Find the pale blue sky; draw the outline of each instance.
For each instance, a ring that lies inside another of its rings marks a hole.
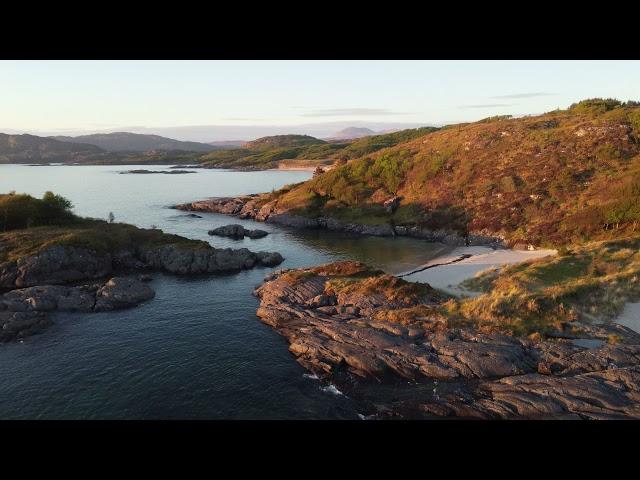
[[[594,96],[640,100],[640,61],[0,61],[0,131],[102,130],[136,126],[153,128],[207,125],[289,125],[345,121],[435,124],[474,120],[497,114],[534,114],[565,107],[578,100]]]

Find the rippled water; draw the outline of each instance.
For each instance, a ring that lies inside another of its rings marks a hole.
[[[231,275],[188,278],[156,274],[152,283],[156,298],[131,310],[94,314],[55,314],[53,328],[18,343],[0,344],[0,418],[139,419],[358,419],[357,410],[349,398],[319,384],[298,365],[288,351],[287,342],[255,316],[258,301],[250,294],[270,269],[258,268]],[[296,231],[260,223],[260,227],[271,234],[263,239],[237,241],[206,235],[209,228],[235,222],[255,228],[256,223],[214,214],[203,214],[201,219],[191,218],[166,206],[213,196],[235,195],[265,191],[309,178],[311,173],[276,171],[250,172],[203,170],[188,175],[122,175],[118,172],[135,168],[162,169],[167,167],[129,166],[63,166],[39,167],[0,165],[0,192],[24,192],[39,196],[49,189],[71,199],[78,215],[106,218],[112,211],[116,220],[150,228],[153,224],[166,232],[209,241],[214,246],[280,251],[286,259],[278,268],[307,266],[347,258],[362,260],[389,271],[403,271],[432,257],[439,247],[419,240],[350,236],[321,231]]]

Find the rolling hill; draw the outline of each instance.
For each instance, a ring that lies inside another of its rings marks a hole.
[[[113,133],[97,134],[85,135],[74,137],[61,136],[52,138],[62,141],[81,143],[93,145],[109,152],[136,152],[161,151],[175,151],[208,152],[221,149],[218,147],[204,143],[181,141],[156,135],[140,134],[125,132],[115,132]]]
[[[104,150],[94,145],[61,141],[52,138],[40,137],[28,134],[16,135],[11,135],[0,133],[0,163],[28,163],[61,162],[70,160],[79,161],[88,157],[99,157],[105,154]]]
[[[556,245],[595,239],[615,238],[636,231],[640,222],[640,103],[605,99],[592,99],[577,103],[567,109],[522,118],[494,117],[473,123],[454,125],[410,135],[405,131],[389,134],[399,141],[382,149],[373,136],[362,139],[367,144],[357,147],[357,141],[342,149],[342,165],[299,185],[287,187],[271,195],[278,213],[286,212],[316,218],[321,216],[361,224],[386,224],[448,230],[462,235],[473,234],[499,236],[511,243],[525,242],[537,245]],[[396,196],[400,206],[391,211],[382,204]]]

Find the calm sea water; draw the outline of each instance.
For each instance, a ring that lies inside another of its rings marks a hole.
[[[152,285],[156,292],[155,299],[133,309],[99,314],[55,314],[53,328],[18,343],[0,344],[0,419],[356,419],[358,411],[352,400],[308,377],[288,351],[287,342],[255,316],[258,301],[250,294],[271,269],[259,268],[237,274],[193,279],[155,273]],[[188,175],[122,175],[118,172],[136,168],[160,170],[168,167],[130,166],[36,166],[0,165],[0,192],[26,192],[40,197],[47,189],[71,199],[76,214],[106,219],[111,211],[117,221],[148,227],[154,225],[166,232],[208,241],[214,246],[279,251],[287,260],[277,268],[308,266],[343,259],[358,259],[392,272],[404,271],[433,257],[439,246],[412,239],[388,239],[341,235],[324,231],[298,231],[262,224],[258,225],[271,233],[263,239],[237,241],[206,235],[210,228],[235,222],[255,228],[256,223],[214,214],[203,214],[201,219],[191,218],[167,206],[210,197],[262,192],[310,178],[309,172],[274,171],[242,172],[203,169]]]

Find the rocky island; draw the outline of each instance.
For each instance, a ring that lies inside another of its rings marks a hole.
[[[197,173],[197,172],[186,170],[170,170],[166,171],[160,170],[153,170],[140,169],[136,170],[121,171],[120,174],[186,174]]]
[[[241,225],[235,224],[218,227],[208,232],[209,235],[218,236],[228,237],[236,239],[241,239],[246,236],[252,239],[262,238],[268,235],[268,232],[258,229],[250,230],[252,229],[246,229]]]

